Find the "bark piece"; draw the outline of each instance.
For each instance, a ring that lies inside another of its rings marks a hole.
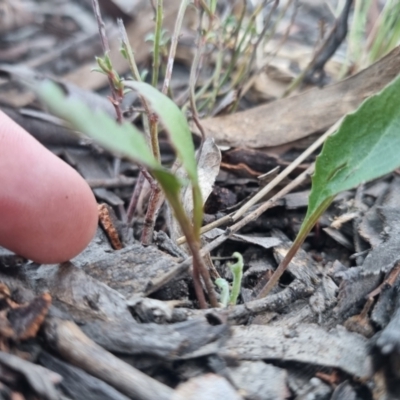
[[[51,297],[48,293],[44,293],[31,301],[30,303],[13,308],[9,311],[7,317],[14,331],[14,339],[19,340],[24,340],[35,337],[43,322],[48,312],[51,302]]]
[[[193,378],[179,386],[176,390],[171,400],[209,400],[213,399],[224,400],[241,400],[242,398],[232,387],[225,378],[214,374],[207,374],[199,377]]]
[[[261,361],[243,361],[236,367],[229,368],[230,376],[232,382],[246,398],[255,398],[258,400],[283,400],[288,398],[290,394],[286,384],[287,374],[285,370],[267,364]]]
[[[23,375],[28,383],[35,392],[39,395],[41,399],[48,400],[59,400],[58,394],[53,384],[59,383],[62,379],[60,375],[45,368],[31,363],[11,354],[0,352],[0,363],[10,369]]]
[[[150,355],[169,360],[178,359],[184,354],[195,351],[210,343],[218,342],[219,339],[228,337],[229,329],[227,325],[220,325],[212,326],[205,317],[170,325],[144,324],[137,324],[133,319],[129,320],[121,320],[115,321],[111,324],[107,322],[101,321],[89,322],[82,326],[83,332],[98,344],[111,352],[128,355]]]
[[[145,247],[137,243],[108,255],[97,261],[83,266],[83,270],[92,277],[106,284],[127,297],[136,296],[145,296],[155,291],[168,281],[171,275],[177,267],[176,259],[160,251],[156,248],[152,246]]]
[[[368,344],[366,339],[357,334],[351,333],[339,326],[335,329],[329,331],[312,324],[300,324],[294,329],[256,325],[246,327],[242,326],[233,327],[232,336],[220,350],[220,355],[234,357],[244,360],[261,360],[276,359],[284,361],[294,361],[328,367],[338,368],[356,377],[366,378],[371,376],[372,368],[371,359],[368,353]]]
[[[63,379],[60,384],[60,387],[66,395],[75,400],[128,400],[128,398],[104,382],[90,375],[81,369],[70,365],[52,356],[46,352],[42,352],[39,358],[39,362],[48,369],[57,373],[63,377]]]
[[[20,272],[20,278],[26,282],[34,292],[40,293],[45,291],[50,293],[52,297],[54,305],[71,316],[75,321],[84,323],[93,320],[101,319],[105,320],[126,319],[132,319],[123,296],[106,285],[89,276],[84,271],[74,266],[70,261],[57,266],[48,265],[44,266],[30,265]]]
[[[71,321],[65,321],[55,318],[49,318],[47,320],[44,332],[48,344],[70,363],[82,369],[92,375],[106,382],[129,397],[136,400],[170,400],[173,392],[169,387],[153,379],[119,359],[96,344],[91,340]]]

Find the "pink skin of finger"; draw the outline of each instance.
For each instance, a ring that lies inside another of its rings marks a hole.
[[[69,260],[81,252],[94,236],[98,221],[97,203],[90,188],[82,177],[72,168],[45,148],[21,127],[0,111],[0,245],[22,256],[39,263],[56,263]]]

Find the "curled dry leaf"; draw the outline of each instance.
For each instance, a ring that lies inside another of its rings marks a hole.
[[[198,161],[198,178],[204,204],[211,193],[217,176],[219,172],[221,161],[221,154],[219,149],[212,138],[208,138],[204,142],[199,160]],[[181,200],[187,214],[192,216],[193,210],[192,191],[190,186],[185,186],[181,191]],[[168,207],[168,221],[171,239],[174,241],[183,235],[179,225],[173,216],[170,207]],[[179,177],[185,178],[185,173],[183,169],[179,168],[176,173]]]

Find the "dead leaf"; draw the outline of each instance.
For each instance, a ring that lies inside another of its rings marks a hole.
[[[353,76],[336,84],[320,89],[316,88],[296,96],[279,100],[275,102],[231,115],[201,120],[207,136],[215,138],[217,145],[226,145],[234,147],[242,147],[259,148],[275,146],[294,141],[327,128],[332,125],[344,115],[356,109],[362,101],[379,91],[398,74],[398,66],[400,62],[400,45],[393,50],[393,51],[373,65]],[[197,133],[197,129],[193,127],[194,132]]]
[[[221,161],[221,154],[219,149],[212,138],[209,138],[204,141],[199,161],[198,159],[198,168],[199,184],[203,199],[203,205],[211,193],[217,176],[219,172]],[[193,210],[193,203],[191,186],[185,186],[181,192],[181,200],[187,214],[192,216]],[[168,208],[168,222],[171,239],[174,241],[183,235],[177,220],[174,218],[169,206]],[[185,173],[182,168],[179,168],[176,173],[179,177],[185,178]]]

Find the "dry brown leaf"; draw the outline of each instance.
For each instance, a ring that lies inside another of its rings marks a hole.
[[[400,53],[400,45],[393,50],[393,51],[373,65],[353,76],[336,84],[320,89],[316,88],[294,97],[282,99],[272,103],[230,115],[202,120],[202,124],[208,136],[213,137],[219,145],[226,145],[236,147],[242,146],[253,148],[259,148],[275,146],[294,141],[327,128],[332,125],[344,115],[356,109],[362,101],[379,91],[399,73]]]

